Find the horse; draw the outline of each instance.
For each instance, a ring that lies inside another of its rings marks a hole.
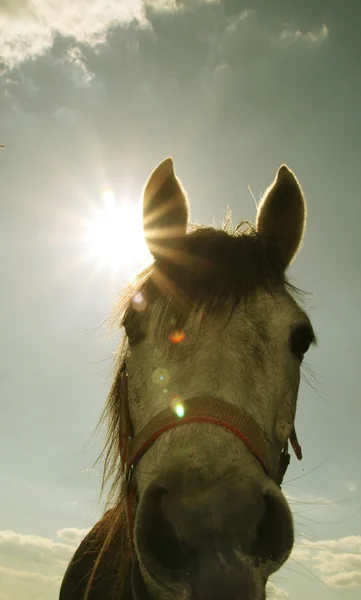
[[[287,561],[294,543],[293,518],[281,485],[290,460],[289,443],[300,460],[303,455],[294,429],[302,358],[316,339],[312,325],[286,272],[302,244],[306,221],[306,203],[297,177],[283,164],[258,205],[255,223],[245,222],[235,228],[229,224],[219,228],[189,225],[189,205],[185,189],[175,173],[172,158],[167,158],[153,170],[143,190],[143,226],[146,243],[154,260],[127,288],[115,310],[115,321],[125,333],[116,358],[115,375],[101,419],[108,431],[103,451],[103,486],[110,486],[107,508],[102,518],[84,538],[67,567],[60,589],[59,600],[265,600],[267,579]]]

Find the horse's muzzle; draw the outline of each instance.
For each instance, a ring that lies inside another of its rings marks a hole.
[[[192,591],[195,600],[262,600],[266,581],[270,574],[278,569],[289,555],[293,544],[293,532],[292,519],[285,501],[278,490],[275,494],[262,492],[261,483],[255,479],[238,480],[234,478],[227,481],[207,484],[188,472],[186,478],[188,487],[184,486],[184,475],[178,471],[173,471],[150,485],[140,500],[135,528],[135,539],[138,558],[151,576],[169,583],[181,582]]]

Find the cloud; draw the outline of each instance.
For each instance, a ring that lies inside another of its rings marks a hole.
[[[288,600],[289,598],[289,594],[283,590],[282,590],[271,583],[270,582],[267,586],[267,598],[269,598],[269,600]]]
[[[28,571],[11,568],[0,565],[0,575],[22,580],[29,582],[46,583],[55,583],[59,579],[60,583],[60,578],[52,576],[45,575],[41,573],[33,571]],[[0,600],[2,600],[2,597],[0,593]]]
[[[356,482],[354,481],[349,481],[347,485],[347,489],[351,492],[355,492],[356,491],[358,487]]]
[[[58,538],[76,544],[76,545],[80,543],[89,531],[89,529],[66,528],[64,528],[57,531],[56,534]]]
[[[4,530],[0,532],[0,555],[44,564],[48,565],[59,564],[63,565],[67,564],[74,551],[74,546],[60,542],[55,542],[51,539],[34,535],[21,534],[13,531]]]
[[[0,580],[3,593],[8,595],[0,595],[0,600],[9,600],[13,598],[23,598],[43,596],[48,598],[47,591],[51,589],[51,597],[56,594],[66,568],[79,542],[87,532],[87,529],[65,528],[57,531],[57,536],[61,541],[55,541],[49,538],[35,535],[24,534],[8,530],[0,530]]]
[[[89,83],[93,78],[93,73],[91,73],[86,64],[86,60],[84,55],[81,50],[78,46],[70,46],[67,50],[63,59],[62,58],[63,62],[72,65],[73,69],[73,73],[75,74],[78,83]]]
[[[231,34],[236,33],[243,21],[249,17],[252,13],[253,12],[249,9],[244,9],[234,18],[226,25],[225,30],[226,34]]]
[[[42,585],[44,592],[51,588],[52,594],[61,582],[63,574],[79,542],[89,530],[73,528],[64,528],[57,531],[57,536],[61,541],[55,541],[50,538],[4,530],[0,531],[0,579],[3,583],[2,588],[8,595],[2,597],[0,592],[0,600],[10,600],[10,598],[26,598],[38,594]]]
[[[331,587],[340,588],[348,588],[361,587],[361,571],[352,571],[350,572],[341,572],[325,578],[325,583]]]
[[[108,32],[118,26],[128,26],[135,23],[141,29],[152,29],[151,13],[184,11],[207,5],[213,5],[221,21],[224,16],[220,0],[195,0],[188,2],[181,0],[76,0],[18,0],[1,0],[0,5],[0,73],[17,66],[27,60],[43,56],[52,48],[55,40],[60,37],[70,40],[72,44],[85,44],[94,48],[106,44]],[[289,45],[295,43],[320,44],[329,36],[328,26],[324,24],[320,27],[302,31],[299,29],[285,28],[272,33],[261,28],[279,43]],[[238,31],[243,21],[257,12],[245,7],[227,19],[226,30],[228,34]],[[85,65],[84,57],[77,56],[75,61],[82,71]],[[74,57],[69,56],[70,61],[74,61]]]
[[[113,0],[47,0],[6,0],[0,4],[0,65],[11,69],[26,60],[44,55],[52,46],[57,35],[72,39],[79,43],[95,46],[106,41],[107,32],[110,28],[120,24],[124,26],[136,21],[141,27],[147,26],[146,7],[158,10],[175,10],[177,6],[176,0]]]
[[[342,588],[361,587],[361,536],[348,536],[343,538],[335,539],[313,541],[304,539],[299,542],[292,553],[291,558],[300,563],[310,562],[313,568],[318,571],[323,581],[329,586],[335,588]]]
[[[337,569],[348,570],[353,570],[357,569],[361,574],[361,554],[345,553],[339,554],[331,552],[319,552],[315,558],[319,563],[318,570],[325,574],[334,573]]]
[[[361,535],[355,536],[348,536],[343,538],[327,540],[320,540],[316,541],[302,540],[300,543],[308,548],[315,549],[320,549],[325,550],[330,549],[338,551],[347,551],[356,552],[361,554]]]
[[[285,494],[287,501],[293,506],[307,506],[311,507],[324,509],[325,507],[337,510],[339,508],[339,504],[333,500],[321,495],[312,493],[305,491],[297,491],[297,495],[287,492]]]
[[[287,43],[292,43],[297,42],[304,43],[319,44],[325,41],[329,34],[329,29],[324,23],[321,28],[306,32],[302,32],[299,30],[292,30],[284,29],[279,36],[279,41]]]
[[[252,111],[264,101],[263,89],[267,88],[267,98],[273,112],[273,122],[281,109],[278,100],[280,85],[284,86],[283,95],[285,104],[292,109],[299,86],[312,104],[323,101],[319,94],[315,101],[312,84],[304,88],[298,75],[299,64],[305,69],[305,61],[309,61],[309,78],[318,81],[318,62],[314,60],[318,44],[295,44],[291,57],[279,40],[285,22],[291,22],[287,15],[274,13],[266,4],[259,10],[250,10],[244,0],[231,9],[225,8],[222,2],[209,2],[202,0],[117,0],[51,0],[34,0],[32,4],[17,0],[6,14],[0,7],[0,71],[2,59],[7,69],[20,64],[30,58],[41,57],[38,61],[29,61],[0,79],[0,118],[9,123],[5,108],[14,119],[23,111],[29,116],[41,113],[62,115],[61,109],[80,112],[84,120],[90,115],[99,116],[98,107],[108,105],[104,113],[111,115],[110,104],[117,102],[118,127],[123,140],[129,135],[127,145],[135,143],[134,122],[129,133],[123,135],[130,122],[128,116],[131,106],[137,113],[137,125],[141,131],[152,130],[155,118],[162,113],[162,127],[168,118],[174,140],[186,127],[193,128],[189,121],[183,123],[184,102],[191,102],[193,116],[199,111],[213,124],[222,119],[222,132],[228,135],[228,126],[234,131],[234,123],[242,114],[245,128],[249,120],[245,111],[252,105]],[[313,21],[305,23],[297,20],[294,29],[315,32],[320,24]],[[287,86],[283,85],[285,67],[290,70]],[[293,98],[288,104],[286,96]],[[199,120],[194,116],[196,127]],[[17,37],[18,27],[22,33]]]

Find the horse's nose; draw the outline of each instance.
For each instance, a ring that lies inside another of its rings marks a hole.
[[[145,494],[139,510],[139,515],[136,530],[136,541],[138,549],[145,564],[175,572],[180,575],[187,576],[188,572],[193,571],[197,560],[197,554],[195,548],[188,544],[180,533],[178,523],[168,516],[167,503],[169,506],[169,493],[165,488],[159,485],[153,485]]]
[[[143,496],[139,509],[136,531],[136,544],[144,562],[151,561],[154,566],[186,577],[199,571],[199,562],[205,551],[213,551],[219,554],[237,553],[247,557],[256,565],[262,562],[280,563],[285,560],[293,544],[292,523],[283,503],[278,497],[263,493],[258,480],[245,480],[238,482],[218,482],[218,486],[191,485],[191,478],[187,477],[187,488],[183,487],[181,474],[174,473],[169,477],[165,478],[149,487]]]

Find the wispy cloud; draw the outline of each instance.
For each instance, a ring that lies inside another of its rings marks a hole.
[[[317,508],[331,508],[335,509],[339,508],[339,504],[333,500],[326,497],[305,491],[299,489],[296,494],[285,492],[285,495],[288,501],[292,506],[311,506]]]
[[[246,9],[242,11],[234,18],[228,23],[225,29],[226,34],[232,34],[236,32],[239,28],[243,21],[245,21],[252,13],[251,9]]]
[[[0,4],[0,74],[28,60],[43,56],[51,49],[58,36],[68,39],[74,47],[69,52],[67,58],[76,65],[83,76],[92,78],[77,45],[83,44],[93,47],[106,44],[108,32],[118,26],[136,25],[140,28],[151,28],[150,11],[166,12],[171,13],[188,10],[181,0],[76,0],[34,0],[30,3],[26,0],[6,0]],[[321,27],[303,31],[297,29],[285,28],[272,35],[270,28],[261,27],[258,36],[263,31],[270,41],[274,35],[277,43],[290,44],[297,43],[320,44],[329,36],[328,26],[324,23]],[[231,19],[227,19],[225,31],[228,35],[237,32],[250,15],[256,15],[255,10],[243,9]],[[194,0],[191,6],[195,9],[202,5],[213,5],[216,11],[221,0]]]
[[[76,544],[80,543],[89,531],[89,529],[66,528],[64,528],[57,531],[57,537],[62,540],[65,540],[72,543]]]
[[[55,541],[50,538],[34,535],[24,534],[8,530],[0,530],[0,579],[4,582],[3,591],[9,595],[0,596],[0,600],[8,600],[15,598],[27,598],[29,592],[31,597],[41,591],[51,589],[53,594],[55,589],[60,583],[64,572],[79,542],[86,534],[88,530],[72,528],[63,528],[56,533],[60,541]],[[23,596],[24,588],[28,592]]]
[[[329,30],[327,25],[323,24],[321,28],[310,31],[303,32],[299,30],[295,30],[285,29],[280,33],[279,40],[282,42],[291,43],[298,42],[314,44],[319,44],[325,41],[329,34]]]
[[[23,534],[8,530],[4,530],[0,532],[0,555],[17,559],[34,561],[48,565],[52,565],[57,563],[63,565],[67,563],[74,551],[74,546],[60,542],[55,542],[51,539],[34,535]]]
[[[0,565],[0,575],[12,578],[23,580],[28,582],[47,583],[55,583],[58,579],[57,577],[45,575],[41,573],[33,571],[29,571],[18,569],[16,569]],[[3,598],[0,594],[0,600]],[[60,577],[59,580],[60,583]]]
[[[267,598],[269,598],[269,600],[288,600],[289,598],[289,594],[285,591],[277,587],[271,583],[270,582],[267,586]]]
[[[81,50],[78,46],[72,46],[67,49],[63,62],[71,64],[73,67],[73,71],[76,75],[78,82],[83,83],[88,83],[93,77],[93,73],[88,69],[84,55]]]
[[[313,541],[305,540],[301,541],[301,544],[311,549],[323,549],[321,550],[329,549],[337,551],[343,551],[356,552],[361,554],[361,538],[360,534],[355,536],[348,536],[343,538],[335,539]]]
[[[361,587],[361,570],[356,571],[340,572],[325,578],[325,582],[331,587],[340,588],[348,588]]]
[[[24,534],[8,530],[0,531],[0,577],[3,593],[8,595],[0,596],[0,600],[6,600],[39,596],[49,598],[53,596],[61,582],[63,574],[79,542],[86,534],[88,530],[72,528],[64,528],[57,531],[57,536],[61,541],[55,541],[50,538],[34,535]],[[50,589],[50,596],[46,595]]]
[[[76,42],[95,46],[106,41],[107,32],[110,28],[120,24],[125,25],[136,21],[140,26],[147,26],[146,8],[151,7],[155,10],[175,10],[177,6],[176,0],[79,0],[34,0],[30,3],[26,0],[6,1],[0,5],[0,69],[2,64],[2,69],[15,67],[25,60],[41,56],[51,48],[57,35],[71,38]]]
[[[356,491],[358,487],[356,482],[354,481],[349,481],[346,487],[347,487],[348,491],[353,492],[355,492]]]
[[[361,587],[361,536],[357,535],[336,539],[320,540],[314,541],[302,539],[296,546],[290,557],[301,563],[310,562],[313,568],[318,572],[325,583],[331,587],[338,588],[342,588]]]

